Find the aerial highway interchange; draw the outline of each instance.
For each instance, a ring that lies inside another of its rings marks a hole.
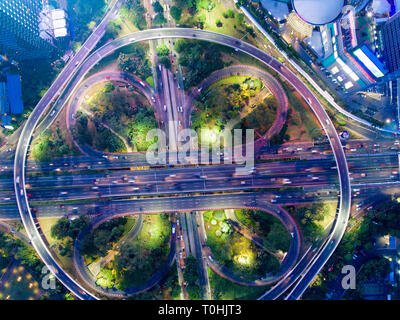
[[[78,298],[84,300],[94,300],[106,297],[123,298],[149,290],[162,280],[175,261],[181,264],[183,247],[199,259],[200,285],[204,298],[210,298],[208,267],[222,277],[240,285],[253,286],[269,286],[258,300],[299,300],[338,247],[346,231],[351,214],[371,209],[377,194],[394,193],[400,186],[400,158],[396,130],[381,130],[368,122],[352,117],[361,126],[360,133],[380,138],[343,140],[325,109],[325,103],[299,71],[248,42],[224,34],[192,28],[177,27],[171,23],[165,28],[155,28],[134,32],[97,46],[106,31],[108,23],[117,16],[121,1],[116,0],[109,3],[105,16],[67,64],[30,114],[17,139],[12,135],[5,148],[17,143],[13,160],[7,159],[1,160],[0,199],[0,219],[5,222],[21,218],[28,240],[44,263],[60,282]],[[243,165],[235,163],[234,154],[219,153],[219,163],[209,164],[172,163],[149,165],[144,152],[113,153],[99,151],[76,141],[71,129],[75,125],[77,112],[89,91],[96,85],[111,81],[127,88],[131,85],[142,94],[154,108],[157,125],[168,132],[169,150],[160,151],[170,159],[178,154],[178,138],[180,131],[191,127],[191,113],[194,101],[215,82],[235,74],[262,79],[265,86],[277,99],[280,111],[269,131],[255,141],[255,164],[245,175],[236,170]],[[167,67],[159,65],[154,72],[160,81],[153,87],[131,73],[103,71],[87,76],[99,62],[125,46],[145,42],[169,41],[177,39],[184,39],[214,43],[253,57],[291,86],[308,106],[318,122],[324,142],[284,143],[276,148],[270,147],[268,141],[281,131],[287,119],[288,101],[282,86],[266,71],[245,65],[229,66],[213,73],[187,95]],[[169,251],[164,266],[142,285],[121,289],[100,287],[90,272],[80,252],[84,234],[93,230],[104,222],[127,216],[139,216],[129,234],[135,238],[142,231],[144,215],[168,214],[170,226]],[[207,233],[204,229],[203,211],[222,210],[229,216],[237,232],[254,243],[259,240],[236,219],[233,209],[256,210],[274,216],[284,227],[290,236],[290,246],[281,262],[279,271],[256,280],[248,281],[234,275],[223,265],[215,260],[211,249],[206,245]],[[73,262],[77,274],[68,272],[50,247],[40,223],[41,218],[75,218],[86,214],[90,219],[89,227],[79,233],[73,244]],[[82,155],[67,157],[39,163],[31,159],[32,141],[48,129],[64,114],[68,135]],[[324,236],[307,246],[302,245],[302,234],[297,222],[285,208],[291,206],[315,203],[333,203],[337,206],[335,216],[324,230]],[[349,116],[340,106],[334,106],[338,110]],[[182,296],[188,297],[184,285]]]

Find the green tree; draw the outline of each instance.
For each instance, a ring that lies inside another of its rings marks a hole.
[[[122,18],[130,20],[130,21],[140,29],[144,28],[146,24],[146,20],[144,18],[145,9],[142,5],[141,0],[129,0],[131,1],[127,1],[121,6],[120,10]]]
[[[158,13],[163,13],[164,10],[162,6],[159,1],[155,1],[152,5],[153,7],[155,12]]]
[[[107,93],[113,91],[115,89],[114,84],[110,81],[108,81],[104,86],[103,92]]]
[[[239,25],[243,24],[245,20],[245,18],[244,14],[241,13],[237,13],[235,16],[236,20]]]
[[[108,23],[106,31],[106,37],[109,38],[116,38],[118,35],[121,29],[121,23],[120,19],[114,19]]]
[[[185,263],[184,278],[188,285],[186,288],[187,291],[191,300],[199,300],[201,297],[201,291],[199,286],[198,285],[199,274],[198,267],[198,262],[196,258],[192,255],[190,254],[189,256],[185,258]]]
[[[163,43],[157,47],[156,52],[157,50],[157,55],[160,56],[168,56],[170,51],[169,50],[169,49],[165,43]]]
[[[72,237],[70,238],[75,239],[79,233],[81,231],[89,225],[89,219],[87,215],[82,215],[77,218],[71,221],[67,218],[64,217],[58,220],[56,224],[52,226],[51,231],[51,237],[61,240],[67,237]]]
[[[56,224],[52,226],[51,231],[51,236],[54,238],[59,239],[63,239],[68,236],[69,232],[70,223],[68,219],[69,218],[63,218],[59,219]]]
[[[153,22],[155,25],[161,25],[167,23],[167,21],[162,13],[159,13],[154,17]]]
[[[166,56],[161,56],[158,60],[158,61],[162,66],[163,64],[165,68],[170,69],[171,67],[171,63],[170,59]]]
[[[181,8],[179,8],[176,6],[172,6],[170,10],[171,16],[178,22],[180,21],[182,12]]]

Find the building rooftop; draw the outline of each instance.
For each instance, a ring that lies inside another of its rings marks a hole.
[[[298,15],[305,21],[311,24],[316,25],[324,25],[334,21],[341,15],[344,4],[344,0],[323,0],[325,1],[317,0],[292,0],[293,7]]]
[[[270,12],[272,16],[276,18],[279,21],[286,19],[289,13],[289,9],[287,3],[275,1],[276,0],[261,0],[261,4],[266,10]]]
[[[56,38],[60,37],[64,37],[68,35],[68,30],[64,27],[65,28],[60,28],[54,29],[54,34]]]
[[[21,83],[20,76],[18,75],[14,75],[8,74],[7,77],[7,88],[8,98],[10,106],[10,112],[13,114],[21,114],[23,111],[23,104],[22,100]]]
[[[54,29],[62,28],[66,27],[66,20],[64,19],[60,19],[56,20],[53,20],[53,25]]]
[[[60,9],[56,9],[51,11],[51,16],[53,20],[64,19],[66,18],[66,15],[64,10]]]
[[[7,96],[6,83],[4,82],[0,82],[0,110],[2,114],[10,112],[9,111],[9,106]]]

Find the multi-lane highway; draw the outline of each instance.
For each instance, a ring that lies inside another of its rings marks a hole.
[[[256,164],[253,174],[241,176],[235,175],[236,165],[214,165],[198,167],[155,168],[143,170],[131,170],[127,169],[111,170],[107,172],[93,170],[73,173],[62,171],[56,174],[27,176],[26,181],[28,196],[33,202],[46,201],[61,201],[104,198],[113,197],[183,193],[205,192],[235,190],[247,190],[261,188],[301,187],[332,187],[336,189],[338,182],[334,159],[312,159],[314,160],[282,161]],[[365,186],[391,185],[400,184],[399,179],[398,162],[395,156],[388,157],[375,157],[371,159],[367,157],[356,158],[350,159],[351,179],[354,188]],[[0,204],[8,204],[15,203],[15,194],[12,189],[13,185],[12,178],[7,179],[0,179]],[[386,165],[382,168],[381,163]]]

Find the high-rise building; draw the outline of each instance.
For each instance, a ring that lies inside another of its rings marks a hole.
[[[389,78],[389,90],[391,98],[391,102],[397,105],[400,111],[400,80],[396,78],[398,78],[400,71],[400,10],[381,26],[381,36],[383,47],[382,51],[384,59],[386,66],[389,71],[393,79]],[[400,128],[400,122],[399,125]]]
[[[43,5],[41,0],[0,0],[0,54],[3,54],[12,59],[19,60],[26,60],[46,57],[50,55],[54,48],[50,41],[41,35],[40,26],[40,15]]]
[[[400,11],[393,16],[383,25],[381,29],[381,33],[382,37],[384,50],[382,50],[385,62],[387,67],[390,72],[394,72],[400,70]]]

